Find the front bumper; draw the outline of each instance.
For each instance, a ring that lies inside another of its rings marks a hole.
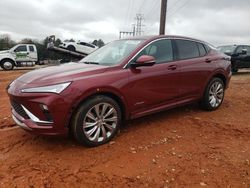
[[[12,118],[16,124],[20,126],[23,129],[29,132],[39,135],[67,135],[68,131],[69,130],[65,127],[61,127],[61,129],[59,125],[59,128],[54,122],[40,121],[42,120],[35,121],[32,119],[31,118],[27,119],[24,118],[20,115],[12,108]]]
[[[9,88],[8,93],[10,100],[11,105],[12,117],[16,124],[25,130],[34,134],[41,135],[64,135],[64,136],[68,134],[68,129],[70,120],[71,110],[71,105],[67,98],[57,94],[49,93],[40,94],[36,93],[21,93]],[[44,111],[41,105],[45,105],[48,107],[48,111]]]

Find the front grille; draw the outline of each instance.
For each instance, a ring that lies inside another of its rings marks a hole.
[[[11,100],[11,105],[12,107],[15,111],[17,113],[21,116],[26,119],[29,119],[29,117],[24,110],[20,104],[13,100]]]

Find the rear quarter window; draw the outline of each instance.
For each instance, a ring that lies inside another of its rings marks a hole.
[[[29,50],[30,52],[34,52],[35,51],[33,46],[29,46]]]
[[[207,52],[203,44],[201,43],[197,43],[199,49],[200,55],[201,57],[206,55],[207,53]]]
[[[197,46],[196,42],[187,40],[177,39],[176,38],[175,42],[177,50],[177,59],[181,60],[195,58],[200,56],[200,51],[199,53],[198,44]]]
[[[246,46],[245,49],[247,50],[247,54],[250,54],[250,46]]]

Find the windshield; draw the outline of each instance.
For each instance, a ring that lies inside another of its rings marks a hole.
[[[233,53],[236,47],[235,45],[230,45],[226,46],[220,46],[219,45],[218,50],[224,53]]]
[[[95,51],[86,57],[81,60],[80,63],[93,64],[97,64],[110,66],[120,64],[124,58],[125,58],[141,44],[144,40],[118,40],[113,42],[112,42],[101,48]]]

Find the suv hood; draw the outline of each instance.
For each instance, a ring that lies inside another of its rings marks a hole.
[[[53,66],[36,70],[27,73],[18,78],[16,81],[21,82],[24,84],[28,84],[36,86],[51,85],[75,80],[81,78],[95,75],[104,72],[108,68],[105,66],[97,65],[93,65],[81,63],[69,63],[63,65],[57,66]]]
[[[232,56],[232,52],[224,52],[224,54],[229,55],[227,56]]]
[[[0,51],[0,54],[5,54],[11,52],[8,50],[2,50],[4,51]]]

